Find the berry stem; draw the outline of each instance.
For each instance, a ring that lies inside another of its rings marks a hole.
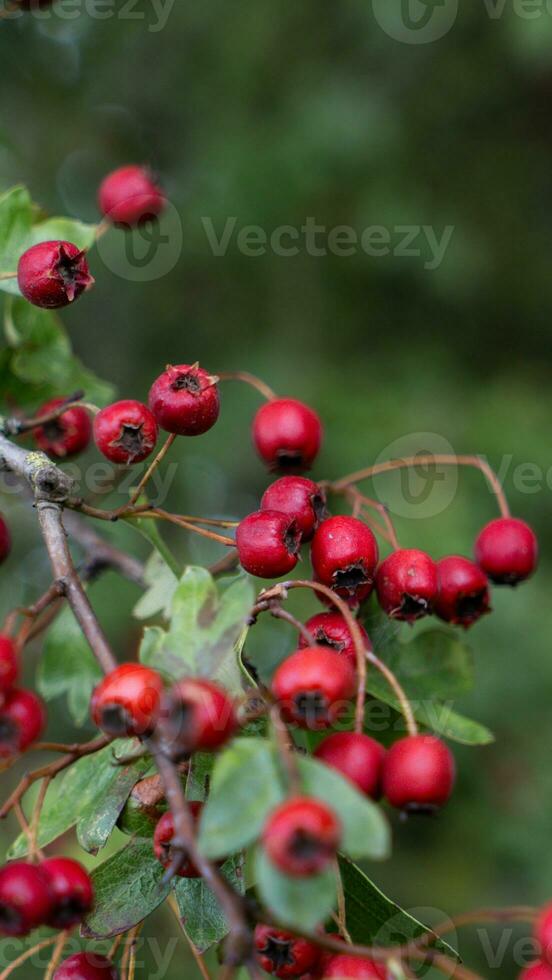
[[[141,512],[138,516],[145,518],[151,518],[166,521],[198,535],[208,538],[229,547],[234,547],[235,543],[234,539],[200,527],[185,520],[176,515],[174,515],[159,508],[151,508],[150,510]],[[129,519],[135,515],[130,515],[125,519]]]
[[[176,435],[171,432],[165,442],[145,472],[138,485],[133,491],[129,501],[130,508],[135,505],[152,476],[167,454],[176,439]]]
[[[0,980],[5,980],[29,959],[50,946],[54,945],[58,940],[59,936],[55,935],[39,942],[30,948],[26,950],[10,964],[0,975]]]
[[[339,493],[355,483],[368,479],[380,474],[403,468],[411,468],[421,465],[435,465],[465,466],[477,468],[483,473],[497,499],[502,517],[510,517],[510,509],[502,486],[496,474],[485,460],[476,455],[428,454],[387,461],[358,471],[330,484],[330,491]]]
[[[277,398],[276,393],[263,381],[254,375],[248,372],[238,371],[233,372],[226,372],[218,373],[218,377],[220,381],[239,381],[247,384],[255,389],[269,402]]]
[[[121,965],[121,980],[131,980],[131,976],[133,976],[135,971],[136,949],[137,939],[142,928],[142,922],[129,931],[125,936],[124,945],[124,950]]]
[[[338,860],[336,859],[334,863],[334,868],[336,880],[337,902],[337,910],[336,923],[338,927],[340,935],[344,938],[347,944],[352,944],[352,939],[350,934],[347,929],[346,904],[345,893]]]
[[[37,840],[40,818],[46,794],[52,777],[47,776],[43,778],[34,808],[30,825],[29,840],[29,852],[32,859],[41,855],[37,844]]]
[[[0,281],[4,281],[12,279],[17,278],[17,272],[10,272],[8,273],[0,273]]]
[[[383,504],[376,500],[366,496],[359,491],[357,487],[352,486],[346,488],[345,492],[346,496],[353,501],[353,506],[358,505],[358,512],[352,516],[362,516],[362,507],[366,508],[376,510],[382,518],[385,526],[382,526],[372,518],[371,520],[365,515],[369,522],[373,524],[375,530],[386,540],[390,543],[395,551],[400,547],[394,525],[389,514],[388,508]]]
[[[313,636],[303,623],[302,623],[293,615],[279,605],[273,604],[268,604],[267,608],[273,617],[287,622],[295,628],[306,641],[309,647],[315,646],[316,642]]]
[[[295,754],[295,745],[287,727],[282,718],[280,710],[277,705],[272,705],[270,712],[270,718],[275,737],[277,748],[285,770],[288,786],[287,785],[289,796],[300,796],[302,787],[300,775]]]
[[[203,980],[211,980],[211,978],[203,957],[186,932],[175,895],[172,893],[168,896],[167,903],[177,921],[192,954]]]
[[[371,651],[366,651],[366,657],[385,678],[391,688],[399,701],[408,732],[409,736],[416,736],[419,731],[417,723],[415,719],[411,705],[405,692],[397,678],[390,668],[385,664]]]
[[[70,935],[71,930],[65,930],[59,934],[46,972],[44,976],[44,980],[52,980],[53,977],[62,957],[64,947]]]
[[[100,411],[97,406],[91,403],[81,401],[85,392],[77,392],[65,399],[62,405],[53,410],[42,415],[30,418],[17,419],[17,418],[6,419],[2,426],[3,433],[8,436],[17,436],[29,432],[36,428],[41,427],[57,420],[66,412],[71,409],[77,407],[86,409],[91,414],[96,414]]]

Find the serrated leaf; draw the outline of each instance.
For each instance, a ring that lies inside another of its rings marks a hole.
[[[281,925],[309,931],[313,930],[327,919],[335,908],[337,891],[335,869],[331,868],[321,874],[307,878],[293,878],[283,874],[273,866],[262,849],[258,847],[255,860],[256,888],[261,902],[277,919]]]
[[[81,928],[81,934],[88,938],[110,938],[131,929],[154,911],[166,898],[170,891],[170,885],[162,885],[164,868],[155,857],[151,841],[136,839],[101,865],[92,873],[96,899],[94,909],[85,920]]]
[[[161,614],[165,619],[169,618],[174,593],[178,583],[178,578],[158,552],[154,551],[146,563],[144,574],[145,581],[148,587],[134,607],[133,614],[136,618],[143,620]]]
[[[65,607],[48,631],[37,675],[37,688],[47,702],[66,694],[70,714],[76,725],[82,726],[89,717],[90,699],[93,689],[101,678],[102,673],[87,642],[70,609]]]
[[[203,880],[199,879],[179,879],[175,885],[175,893],[184,929],[188,937],[201,954],[218,943],[228,934],[228,925],[217,900]],[[243,895],[245,890],[242,857],[235,857],[226,862],[222,870],[236,891]]]

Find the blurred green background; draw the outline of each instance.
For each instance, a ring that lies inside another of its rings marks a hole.
[[[95,191],[106,171],[129,161],[148,161],[160,173],[175,211],[162,223],[164,275],[152,277],[123,256],[121,235],[112,231],[90,261],[98,286],[63,316],[78,354],[125,397],[145,398],[150,382],[166,364],[197,360],[214,371],[241,369],[261,374],[276,390],[311,402],[325,419],[326,441],[315,475],[334,477],[388,455],[400,438],[401,451],[432,449],[445,439],[457,453],[480,452],[501,470],[514,512],[535,524],[544,554],[538,577],[515,592],[496,591],[491,615],[468,635],[477,663],[477,688],[458,708],[494,729],[498,742],[485,750],[456,749],[460,781],[454,802],[437,822],[396,825],[393,861],[371,870],[376,881],[403,906],[451,913],[488,904],[537,903],[551,897],[550,807],[552,803],[551,737],[552,629],[549,499],[552,480],[550,433],[552,134],[552,15],[544,2],[527,17],[513,4],[464,3],[448,33],[433,42],[409,44],[388,36],[368,0],[186,3],[177,0],[160,30],[152,1],[143,0],[128,17],[121,1],[104,20],[74,2],[78,15],[0,21],[1,106],[0,181],[3,188],[23,181],[46,210],[96,221]],[[259,398],[245,387],[226,386],[221,423],[202,440],[178,445],[169,502],[181,512],[242,515],[253,508],[268,479],[249,446],[248,427]],[[492,498],[479,475],[465,472],[435,488],[428,504],[404,507],[398,482],[378,482],[376,491],[395,513],[402,544],[426,547],[436,558],[453,551],[470,554],[475,533],[496,512]],[[299,228],[310,215],[324,228],[383,226],[390,239],[390,255],[308,255],[301,239],[297,256],[242,254],[233,235],[224,257],[212,254],[204,221],[221,237],[227,218],[271,232],[283,224]],[[4,574],[0,611],[33,598],[49,579],[47,566],[26,508],[11,497],[3,505],[11,514],[17,548]],[[122,656],[132,656],[140,632],[129,616],[138,591],[109,577],[94,587],[93,600]],[[419,236],[411,243],[416,255],[399,255],[404,226],[429,226],[440,239],[447,225],[453,229],[443,260],[435,269]],[[482,974],[515,977],[513,942],[493,972],[481,944],[464,937],[461,951]],[[209,560],[218,550],[178,537],[173,545],[184,561]],[[180,946],[165,980],[195,973]],[[60,702],[51,736],[84,738],[69,727]],[[175,933],[171,921],[158,916],[148,928],[161,939]],[[280,626],[270,657],[284,655],[291,637]],[[144,557],[148,547],[127,533],[126,543]],[[6,845],[16,829],[11,822],[2,833]],[[31,680],[39,648],[28,657]]]

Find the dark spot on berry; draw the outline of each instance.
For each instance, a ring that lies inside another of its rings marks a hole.
[[[130,717],[123,707],[119,704],[114,703],[105,705],[101,711],[101,723],[100,727],[107,733],[116,736],[124,736],[132,726]]]
[[[319,525],[328,515],[325,495],[321,493],[316,493],[311,498],[311,502],[317,525]]]
[[[306,468],[303,455],[300,451],[278,450],[275,461],[271,469],[282,470],[291,473],[300,472]]]
[[[294,833],[290,841],[290,851],[295,858],[308,861],[327,854],[330,850],[319,839],[300,827]]]
[[[362,562],[358,562],[346,568],[333,573],[333,587],[353,594],[362,586],[367,584],[370,580],[367,576],[364,566]]]
[[[408,593],[404,593],[401,599],[400,614],[409,619],[417,619],[426,615],[430,610],[430,605],[426,599]]]
[[[268,935],[266,939],[265,944],[259,951],[262,956],[267,958],[271,963],[275,972],[287,966],[293,966],[295,963],[295,959],[292,954],[293,945],[292,941]]]
[[[77,896],[64,898],[57,903],[54,910],[54,915],[56,927],[62,929],[67,927],[78,921],[85,915],[88,910],[88,906]]]
[[[297,716],[307,722],[313,722],[322,721],[327,717],[328,707],[328,702],[324,695],[318,691],[311,691],[298,694],[294,699],[294,703]]]
[[[320,627],[316,632],[314,636],[316,643],[316,645],[326,647],[331,649],[340,654],[345,649],[346,643],[333,639]]]
[[[65,437],[65,429],[59,418],[55,420],[52,420],[46,423],[42,427],[42,431],[45,437],[49,442],[54,443]]]
[[[172,381],[170,386],[172,390],[177,391],[183,391],[183,390],[195,395],[200,394],[202,390],[200,381],[196,374],[190,372],[180,374]]]
[[[22,926],[23,922],[23,917],[17,910],[0,902],[0,930],[4,931],[8,933],[19,930]]]
[[[19,728],[15,722],[7,718],[2,718],[0,715],[0,745],[11,748],[15,748],[17,746],[19,735]]]
[[[498,575],[499,576],[490,574],[489,576],[494,584],[515,587],[525,578],[516,573],[508,573],[510,574]]]
[[[123,424],[120,433],[119,438],[112,443],[113,446],[120,447],[132,458],[140,455],[145,447],[145,441],[142,432],[143,425],[137,425]]]
[[[425,803],[426,804],[410,803],[405,806],[401,811],[401,820],[405,821],[412,817],[436,817],[440,811],[440,807],[433,804]]]
[[[78,273],[78,266],[82,257],[80,253],[73,258],[69,258],[62,247],[60,257],[56,266],[56,270],[65,284],[68,286],[73,286],[77,283]]]
[[[284,535],[284,544],[289,554],[294,556],[298,554],[301,542],[301,535],[299,530],[295,521],[292,521],[287,528]]]
[[[456,616],[461,623],[468,624],[472,623],[482,615],[490,611],[488,607],[487,595],[487,591],[485,588],[477,592],[460,597],[456,604]]]

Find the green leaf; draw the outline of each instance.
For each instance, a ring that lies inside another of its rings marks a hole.
[[[172,572],[175,578],[179,580],[182,570],[179,563],[172,553],[162,537],[156,520],[143,518],[133,518],[131,519],[125,519],[125,523],[132,527],[153,546],[159,555]]]
[[[114,751],[119,758],[136,747],[136,743],[126,740],[118,740],[93,755],[81,758],[51,783],[47,791],[41,815],[38,834],[38,847],[45,847],[76,825],[78,838],[82,846],[90,852],[95,852],[106,844],[133,787],[146,771],[149,765],[147,758],[137,760],[125,766],[114,765]],[[10,858],[20,857],[28,852],[28,842],[26,836],[22,833],[9,850]]]
[[[88,938],[110,938],[131,929],[154,911],[166,898],[170,891],[170,885],[162,885],[164,869],[154,855],[151,841],[145,841],[138,839],[131,842],[101,865],[92,874],[96,900],[94,908],[81,926],[81,934]]]
[[[229,690],[236,692],[241,690],[237,660],[236,645],[244,629],[248,614],[254,603],[254,592],[251,578],[241,574],[218,589],[214,579],[206,569],[198,567],[188,567],[184,573],[173,595],[171,624],[164,641],[152,651],[151,645],[140,653],[141,661],[175,678],[187,675],[216,677],[222,681]]]
[[[175,892],[185,933],[198,950],[203,953],[221,941],[228,933],[228,925],[217,900],[202,879],[185,879],[179,878],[175,885]],[[222,870],[233,886],[241,895],[245,890],[242,858],[235,857],[226,862]]]
[[[78,726],[82,726],[89,717],[90,699],[93,689],[101,678],[102,673],[70,609],[65,607],[49,629],[37,675],[37,685],[39,691],[48,702],[63,695],[67,696],[69,712],[73,720]]]
[[[74,244],[81,250],[89,250],[96,240],[97,225],[87,224],[78,220],[64,217],[53,217],[38,222],[31,227],[29,241],[24,248],[46,241],[68,241]]]
[[[309,931],[314,929],[327,919],[335,907],[337,891],[335,870],[331,868],[322,874],[307,878],[293,878],[283,874],[273,866],[262,849],[258,848],[256,853],[255,866],[257,892],[262,903],[277,919],[281,925]]]
[[[207,856],[216,859],[238,851],[253,843],[259,836],[269,814],[286,796],[286,788],[276,748],[265,739],[243,738],[236,740],[217,760],[214,768],[209,797],[203,812],[200,830],[200,845]],[[389,851],[390,841],[388,826],[380,809],[361,794],[337,772],[326,767],[315,759],[297,757],[304,792],[328,803],[341,819],[343,826],[343,847],[349,854],[377,859],[386,857]]]
[[[169,619],[173,597],[178,581],[177,577],[158,552],[154,551],[148,560],[145,567],[144,576],[148,588],[134,607],[133,615],[140,620],[149,619],[160,613],[165,619]]]

